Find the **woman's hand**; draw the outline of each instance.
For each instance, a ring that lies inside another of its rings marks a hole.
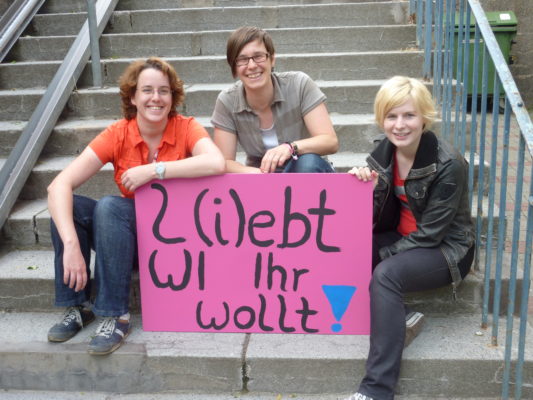
[[[76,292],[78,292],[84,289],[87,283],[88,278],[86,264],[80,249],[78,241],[76,244],[64,246],[63,259],[63,267],[64,271],[63,282]]]
[[[275,172],[276,168],[283,166],[285,163],[292,155],[291,148],[288,144],[283,143],[273,148],[268,150],[263,157],[261,163],[260,170],[264,173],[268,173]]]
[[[360,180],[364,182],[373,181],[373,186],[374,188],[377,184],[379,174],[375,171],[369,169],[371,168],[365,167],[355,167],[348,171],[348,173],[354,176]]]
[[[128,191],[133,192],[139,187],[153,179],[156,178],[155,173],[155,164],[151,163],[151,164],[142,165],[131,168],[127,170],[122,174],[121,179],[122,184]]]

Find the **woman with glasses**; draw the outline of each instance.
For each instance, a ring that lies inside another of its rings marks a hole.
[[[233,77],[240,80],[219,94],[211,120],[214,127],[214,139],[225,158],[227,172],[250,173],[293,172],[334,172],[333,168],[322,156],[335,153],[338,148],[338,141],[325,104],[326,97],[312,80],[303,72],[273,72],[275,61],[275,52],[273,42],[269,34],[260,28],[244,26],[231,33],[227,43],[227,61],[231,68]],[[238,142],[247,155],[245,165],[235,160]]]
[[[63,342],[71,338],[95,319],[95,314],[103,318],[88,346],[88,353],[98,355],[108,354],[120,347],[130,330],[128,306],[129,302],[131,271],[137,260],[136,225],[134,202],[134,193],[137,188],[154,179],[203,176],[224,173],[224,158],[203,127],[194,118],[178,115],[176,109],[184,99],[183,83],[171,65],[157,57],[132,62],[120,78],[120,93],[124,118],[111,125],[90,142],[83,152],[55,178],[48,188],[48,206],[51,216],[51,229],[55,255],[55,272],[56,306],[67,308],[63,318],[48,331],[48,341]],[[114,167],[114,178],[122,196],[106,196],[97,201],[83,196],[73,195],[73,191],[94,175],[109,161]],[[95,269],[96,297],[93,306],[90,302],[90,261],[91,249],[95,251]]]

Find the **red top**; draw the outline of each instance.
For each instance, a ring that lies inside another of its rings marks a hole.
[[[412,232],[417,231],[416,221],[414,216],[408,204],[404,186],[405,180],[400,178],[396,160],[395,159],[393,176],[394,190],[395,194],[400,201],[401,205],[400,212],[400,220],[398,225],[397,230],[401,235],[405,236]]]

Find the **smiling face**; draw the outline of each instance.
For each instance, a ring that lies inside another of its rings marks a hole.
[[[131,99],[132,104],[136,106],[137,110],[137,119],[139,124],[154,123],[166,123],[172,104],[172,93],[168,77],[162,72],[153,68],[147,68],[140,73],[138,78],[136,91]]]
[[[271,76],[272,69],[275,63],[275,59],[274,55],[269,55],[264,62],[256,63],[253,59],[249,59],[248,64],[241,66],[235,66],[237,76],[242,82],[246,90],[258,90],[272,85]],[[243,57],[251,57],[255,55],[268,53],[268,52],[263,42],[259,40],[255,40],[244,46],[239,54],[238,58]]]
[[[383,128],[388,139],[396,146],[399,151],[415,154],[418,147],[424,128],[424,123],[423,118],[420,112],[415,106],[414,101],[410,98],[402,104],[389,110],[385,115],[383,122]]]

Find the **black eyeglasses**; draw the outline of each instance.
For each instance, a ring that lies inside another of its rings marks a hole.
[[[248,65],[250,60],[252,59],[256,64],[265,62],[268,58],[270,55],[267,53],[258,53],[251,56],[250,57],[244,56],[240,56],[236,58],[235,63],[238,66],[246,66]]]

